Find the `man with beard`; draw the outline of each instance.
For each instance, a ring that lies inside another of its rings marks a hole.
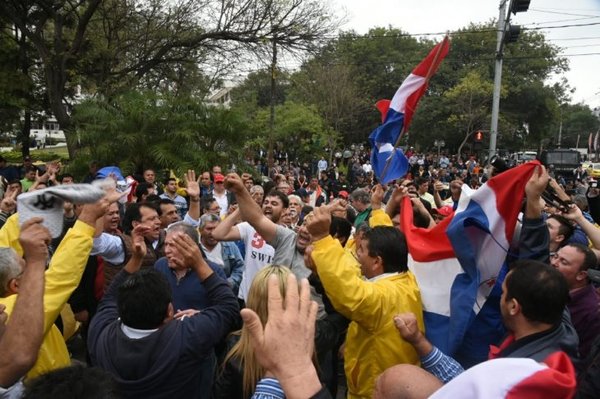
[[[272,245],[274,249],[274,255],[271,264],[288,266],[298,279],[311,277],[312,271],[305,266],[304,253],[307,247],[311,244],[312,238],[305,225],[301,225],[297,232],[284,226],[275,223],[269,218],[267,209],[263,205],[263,214],[246,190],[240,177],[234,173],[230,173],[227,177],[225,182],[226,188],[235,194],[238,201],[240,214],[261,236],[263,240]],[[318,293],[317,289],[322,288],[314,275],[311,284],[311,298],[318,303],[317,322],[315,340],[315,345],[319,363],[323,371],[323,379],[331,389],[335,389],[335,373],[331,371],[330,357],[335,350],[341,331],[346,328],[346,320],[331,308],[326,312],[323,295]],[[287,207],[289,198],[285,197]],[[266,205],[271,197],[267,196]]]
[[[250,223],[247,222],[237,223],[241,221],[239,208],[226,218],[213,230],[212,235],[215,240],[220,241],[232,241],[243,240],[245,247],[245,268],[239,290],[238,297],[245,301],[252,281],[256,273],[265,266],[273,263],[274,249]],[[279,223],[284,210],[287,209],[289,202],[287,196],[279,191],[273,190],[266,197],[262,206],[262,214],[273,224]],[[258,209],[260,214],[260,209],[250,194],[245,188],[240,178],[244,199],[249,198],[252,203]]]

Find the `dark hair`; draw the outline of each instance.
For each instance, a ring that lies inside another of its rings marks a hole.
[[[407,265],[408,259],[408,253],[406,241],[404,234],[394,227],[388,226],[377,226],[365,232],[365,238],[368,242],[368,249],[370,257],[382,256],[384,273],[401,272],[405,272],[409,269]]]
[[[119,316],[124,324],[129,327],[139,329],[154,329],[159,327],[163,322],[167,314],[168,306],[172,300],[172,295],[170,286],[165,276],[159,272],[151,268],[145,268],[128,277],[118,289],[117,300],[118,310]]]
[[[141,213],[140,208],[144,207],[155,210],[155,211],[159,212],[158,207],[154,203],[148,202],[141,203],[132,203],[127,206],[124,217],[123,224],[124,232],[129,235],[133,229],[132,221],[141,221]]]
[[[564,246],[569,246],[575,248],[576,250],[584,255],[584,259],[578,271],[586,271],[589,269],[594,269],[598,263],[598,260],[595,254],[588,246],[578,243],[569,243]]]
[[[27,399],[51,399],[55,398],[74,399],[108,399],[119,398],[118,387],[111,374],[101,369],[94,367],[86,367],[82,365],[77,365],[58,369],[43,374],[27,383],[22,398]]]
[[[143,195],[148,195],[148,191],[151,186],[150,184],[145,182],[142,182],[137,184],[135,191],[135,195],[138,200],[139,201]]]
[[[343,245],[351,235],[352,225],[347,219],[335,216],[332,216],[331,224],[329,231],[330,235],[339,238]]]
[[[26,174],[27,172],[38,171],[38,168],[34,165],[30,165],[25,168]]]
[[[166,178],[163,182],[163,183],[166,187],[170,181],[173,181],[177,183],[177,179],[172,177],[168,177],[170,178]]]
[[[560,223],[558,230],[558,234],[562,235],[564,236],[563,243],[566,243],[571,237],[574,233],[575,229],[571,223],[568,219],[561,215],[553,214],[549,216],[548,215],[548,219],[554,219]]]
[[[159,197],[158,205],[159,205],[156,209],[158,213],[159,217],[162,216],[162,209],[160,205],[175,205],[175,203],[173,200],[166,198],[161,198]]]
[[[60,176],[60,181],[62,182],[64,178],[70,178],[74,180],[74,176],[72,174],[66,173],[64,174],[62,174],[61,178]]]
[[[8,181],[8,185],[17,184],[22,187],[22,184],[20,180],[18,179],[13,179]]]
[[[284,208],[288,208],[289,206],[289,200],[286,194],[276,189],[271,189],[268,193],[264,198],[273,197],[277,197],[282,201],[283,207]]]
[[[151,194],[147,196],[145,201],[143,201],[143,202],[151,204],[159,204],[161,199],[161,197],[157,194]]]
[[[423,213],[419,212],[417,207],[413,207],[413,224],[417,227],[424,228],[428,228],[431,220],[429,216]],[[429,214],[431,215],[432,208],[430,203],[422,198],[417,198],[421,202]]]
[[[207,212],[210,208],[210,206],[213,202],[217,202],[216,198],[215,198],[212,196],[206,196],[201,198],[201,213],[203,214]]]
[[[425,177],[421,177],[423,176],[416,178],[416,185],[419,186],[422,184],[431,182],[430,181],[430,179]]]
[[[569,290],[566,280],[558,270],[542,262],[522,259],[515,262],[511,265],[511,270],[505,279],[506,292],[505,302],[515,298],[521,307],[523,315],[530,321],[557,325],[561,320],[563,312],[569,300]]]

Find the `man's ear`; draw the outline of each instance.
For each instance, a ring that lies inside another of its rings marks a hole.
[[[372,271],[375,272],[375,275],[383,274],[385,269],[384,270],[383,260],[381,256],[377,256],[375,262],[373,262],[373,264]]]
[[[10,280],[7,287],[9,293],[15,294],[19,292],[19,286],[18,279],[14,278]]]
[[[521,312],[521,307],[517,300],[515,298],[511,298],[513,299],[509,300],[508,307],[509,314],[512,316],[516,316],[517,314]]]

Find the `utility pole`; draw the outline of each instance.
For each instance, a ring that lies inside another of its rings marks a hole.
[[[510,26],[510,13],[526,12],[529,6],[530,0],[510,0],[509,13],[505,13],[508,0],[500,0],[499,13],[499,18],[497,24],[497,39],[493,96],[490,132],[489,153],[488,159],[492,158],[496,152],[500,98],[502,75],[503,53],[503,47],[505,43],[515,42],[519,36],[520,30],[520,25]]]
[[[503,57],[502,50],[503,48],[505,27],[506,11],[506,4],[508,0],[500,0],[499,13],[499,18],[497,24],[497,39],[494,82],[491,123],[490,130],[490,139],[488,160],[492,159],[496,152],[499,111],[502,73]]]

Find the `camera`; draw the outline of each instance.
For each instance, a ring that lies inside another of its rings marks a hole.
[[[598,181],[596,180],[590,180],[589,185],[592,188],[597,188],[598,186]]]

